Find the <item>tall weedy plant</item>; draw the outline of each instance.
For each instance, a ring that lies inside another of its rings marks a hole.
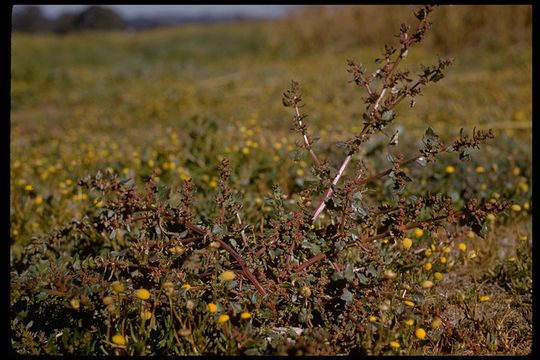
[[[295,206],[286,205],[278,185],[266,202],[272,208],[262,226],[252,226],[243,222],[241,192],[230,187],[231,168],[227,158],[220,163],[220,176],[212,206],[203,216],[197,213],[192,180],[185,181],[176,206],[160,195],[152,176],[141,193],[131,183],[114,176],[86,176],[78,184],[100,194],[103,202],[66,226],[35,241],[26,248],[21,260],[14,265],[12,277],[12,315],[13,342],[19,351],[29,353],[136,354],[312,354],[357,352],[377,354],[399,351],[402,344],[412,351],[410,324],[419,323],[414,336],[421,340],[427,336],[422,324],[437,318],[439,309],[429,301],[429,291],[457,261],[464,261],[463,253],[453,254],[451,245],[460,232],[454,225],[469,227],[481,236],[486,230],[486,214],[501,212],[509,205],[500,200],[481,201],[471,196],[458,209],[450,197],[439,194],[408,194],[406,189],[411,180],[406,169],[410,166],[427,166],[444,153],[458,153],[461,160],[467,160],[470,150],[493,136],[492,131],[461,131],[459,138],[446,145],[430,126],[422,138],[423,146],[414,153],[389,155],[391,167],[378,173],[368,169],[359,155],[361,147],[396,121],[398,105],[407,100],[413,108],[416,99],[430,83],[440,82],[451,60],[441,60],[417,74],[400,69],[411,49],[422,41],[431,27],[429,16],[436,7],[427,5],[416,11],[417,26],[400,26],[398,47],[386,45],[378,68],[371,72],[354,60],[347,61],[352,80],[365,94],[362,130],[345,141],[346,154],[336,169],[318,155],[315,140],[308,130],[300,85],[293,80],[282,101],[292,109],[294,129],[301,135],[300,147],[310,155],[318,182],[305,188]],[[399,132],[389,137],[388,147],[399,145]],[[450,231],[443,236],[436,230],[444,226]],[[346,177],[346,169],[355,166],[352,174]],[[371,185],[381,191],[368,191]]]

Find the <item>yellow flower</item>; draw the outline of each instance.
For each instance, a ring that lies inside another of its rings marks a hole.
[[[428,248],[429,249],[426,249],[424,253],[425,257],[428,257],[432,255],[432,250]]]
[[[495,215],[491,213],[490,213],[486,215],[487,220],[488,220],[492,222],[495,221]]]
[[[103,298],[102,301],[104,305],[108,305],[107,306],[112,304],[114,300],[113,299],[111,296],[107,296]]]
[[[411,248],[412,244],[412,240],[409,238],[404,238],[402,241],[402,245],[405,250],[407,250]]]
[[[368,317],[368,320],[369,322],[373,322],[377,321],[377,317],[372,315]]]
[[[145,310],[141,311],[141,317],[146,320],[150,320],[152,316],[152,312],[148,310]]]
[[[475,170],[477,174],[478,173],[480,174],[485,172],[486,171],[484,167],[480,166],[477,166]]]
[[[396,341],[392,341],[391,340],[390,345],[393,349],[399,349],[400,347],[400,343]]]
[[[223,314],[219,316],[218,321],[220,323],[224,323],[228,321],[229,321],[230,317],[228,315],[224,314]]]
[[[451,165],[448,165],[446,168],[446,173],[451,174],[455,172],[455,167]]]
[[[528,240],[528,236],[526,235],[519,235],[519,240],[524,241]]]
[[[252,317],[250,316],[252,316],[250,312],[246,311],[245,311],[240,314],[241,319],[247,320],[248,319]]]
[[[422,284],[422,288],[427,289],[428,289],[434,286],[434,283],[433,282],[429,280],[425,280]]]
[[[302,169],[297,169],[296,171],[296,175],[299,176],[299,177],[304,175],[304,170]]]
[[[117,334],[112,337],[112,342],[117,345],[124,345],[126,344],[126,340],[125,337],[119,334]]]
[[[262,199],[258,197],[255,199],[255,203],[258,205],[261,205],[262,203]]]
[[[415,331],[415,336],[420,340],[424,340],[426,336],[426,331],[422,328],[417,328]]]
[[[418,228],[417,227],[414,231],[414,235],[418,238],[422,236],[424,232],[423,231],[422,229]]]
[[[511,207],[512,211],[517,212],[521,211],[521,206],[517,204],[513,204]]]
[[[112,291],[115,293],[121,293],[125,291],[125,288],[123,284],[119,281],[114,281],[111,285]]]
[[[207,308],[210,313],[214,313],[217,312],[217,305],[213,303],[209,303],[208,305],[207,303]]]
[[[451,252],[451,248],[450,246],[446,246],[441,250],[445,253],[449,253]]]
[[[459,250],[462,251],[466,251],[467,247],[468,246],[464,243],[459,243],[458,246]]]
[[[410,307],[414,307],[415,305],[415,303],[409,300],[405,300],[404,299],[403,304]]]
[[[479,296],[479,301],[482,302],[486,302],[490,300],[490,297],[487,295],[483,295]]]
[[[512,172],[514,176],[519,176],[521,171],[519,167],[515,167]]]
[[[414,324],[414,320],[410,318],[405,320],[404,319],[404,324],[409,326],[413,326]]]
[[[389,270],[385,270],[384,275],[385,278],[391,280],[396,278],[397,276],[397,275],[394,271],[387,269]]]
[[[467,237],[469,238],[473,238],[475,237],[475,233],[471,230],[467,233]]]
[[[221,245],[218,241],[212,241],[209,245],[211,248],[218,249],[222,246]]]
[[[24,190],[27,191],[31,191],[33,190],[33,186],[30,184],[28,184],[24,186]]]
[[[526,193],[527,192],[528,192],[529,187],[527,183],[523,182],[522,182],[518,184],[518,186],[522,192]]]
[[[146,300],[150,298],[150,292],[147,290],[143,288],[142,288],[135,291],[135,296],[140,299],[142,300]]]
[[[428,271],[432,269],[432,264],[429,262],[428,262],[424,264],[424,268],[427,272]]]
[[[185,251],[185,249],[183,247],[176,245],[168,249],[171,254],[175,254],[182,255]]]
[[[192,286],[188,283],[186,283],[182,285],[181,288],[182,289],[190,290]]]
[[[300,290],[300,294],[304,297],[306,298],[310,297],[312,293],[310,288],[307,286],[303,286]]]
[[[163,289],[164,289],[167,295],[172,295],[174,291],[174,284],[170,281],[166,281],[163,285]]]
[[[38,195],[34,198],[33,203],[38,206],[42,204],[43,202],[43,197],[40,195]]]
[[[248,147],[244,147],[242,148],[242,152],[244,155],[248,155],[250,151]]]
[[[523,205],[523,209],[528,210],[529,210],[530,206],[529,202],[525,202]]]
[[[211,188],[215,188],[217,187],[218,183],[215,179],[212,179],[209,183],[209,187]]]
[[[234,280],[236,278],[236,274],[232,271],[227,270],[229,271],[224,271],[220,276],[221,281],[225,281],[225,282]]]
[[[439,272],[435,272],[434,275],[435,280],[439,281],[442,280],[443,276],[444,275]]]
[[[441,256],[440,259],[441,264],[443,264],[447,263],[447,258],[443,256]]]
[[[70,304],[72,307],[72,308],[76,310],[80,308],[80,300],[78,298],[74,298],[70,300]]]
[[[441,318],[437,317],[435,317],[431,323],[431,327],[434,328],[434,329],[439,327],[442,323],[442,322]]]

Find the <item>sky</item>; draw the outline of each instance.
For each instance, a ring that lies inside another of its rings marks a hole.
[[[261,17],[278,17],[299,6],[297,5],[105,5],[119,12],[124,18],[132,18],[142,16],[164,15],[179,16],[218,15],[245,15]],[[61,13],[71,11],[75,12],[84,9],[88,5],[40,5],[47,16],[55,17]],[[16,8],[22,5],[17,5]]]

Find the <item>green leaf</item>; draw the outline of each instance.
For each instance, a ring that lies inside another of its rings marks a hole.
[[[373,264],[370,264],[367,269],[366,272],[366,274],[372,277],[376,277],[378,273],[378,272]]]
[[[320,253],[321,251],[320,246],[317,245],[307,241],[308,240],[304,240],[301,245],[302,247],[302,248],[310,250],[310,252],[314,255],[316,255]]]
[[[350,281],[354,279],[354,274],[353,267],[351,264],[347,264],[344,272],[344,276],[346,280]]]
[[[357,276],[359,280],[362,285],[368,285],[370,281],[363,273],[357,273]]]
[[[385,121],[389,121],[393,119],[394,117],[394,111],[392,110],[387,110],[382,113],[382,120]]]
[[[348,289],[344,288],[341,296],[339,297],[347,303],[350,303],[353,299],[353,295]]]
[[[430,81],[435,82],[437,82],[444,78],[444,74],[442,72],[438,72],[434,74],[430,79]]]

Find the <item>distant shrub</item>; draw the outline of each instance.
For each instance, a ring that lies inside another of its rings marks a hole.
[[[12,19],[12,28],[14,31],[29,32],[39,32],[46,31],[50,29],[50,22],[43,13],[43,12],[39,6],[24,6],[17,9],[13,12]]]
[[[73,29],[78,31],[91,30],[117,30],[125,28],[125,22],[121,16],[112,9],[99,6],[91,6],[86,9],[73,18]]]
[[[280,27],[273,26],[271,31],[267,34],[268,40],[277,49],[292,53],[301,53],[307,51],[320,51],[326,49],[330,51],[343,50],[355,46],[374,46],[378,44],[391,42],[394,35],[389,29],[389,25],[409,15],[411,6],[399,5],[327,5],[303,7],[280,21]],[[532,7],[528,5],[445,5],[432,17],[438,25],[431,38],[426,41],[424,46],[446,52],[454,52],[469,46],[499,48],[522,43],[530,44],[532,39]]]

